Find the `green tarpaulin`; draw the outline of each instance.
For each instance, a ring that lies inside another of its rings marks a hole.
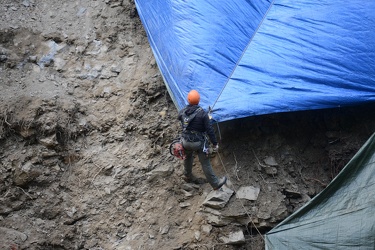
[[[266,250],[321,249],[375,249],[375,133],[369,139],[336,177],[325,189],[297,211],[287,218],[265,235],[265,246]]]

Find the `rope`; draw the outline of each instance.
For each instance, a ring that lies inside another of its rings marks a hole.
[[[264,241],[264,238],[260,231],[259,230],[256,226],[252,219],[250,215],[247,211],[245,207],[240,199],[238,199],[241,205],[249,219],[250,219],[251,223],[258,233],[262,238]],[[227,175],[228,177],[229,175],[229,174],[226,168],[225,167],[225,166],[219,153],[217,153],[219,157],[221,163]],[[233,188],[235,192],[236,194],[237,192],[237,191],[233,183]],[[248,227],[247,229],[247,230],[250,235],[249,229],[248,231]]]
[[[238,199],[244,211],[250,220],[251,223],[261,237],[264,242],[264,238],[263,236],[253,221],[250,214],[247,211],[241,199]],[[219,152],[217,152],[217,154],[219,157],[220,162],[223,167],[228,178],[229,180],[229,173],[226,168],[224,163]],[[220,139],[221,141],[221,135],[218,123],[217,122],[218,131]],[[236,194],[237,192],[236,187],[235,189],[233,182],[232,185],[235,192]],[[250,236],[252,234],[249,231],[248,227],[246,227],[247,232],[248,232]]]

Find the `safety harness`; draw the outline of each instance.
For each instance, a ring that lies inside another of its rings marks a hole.
[[[186,131],[187,128],[190,123],[195,117],[199,111],[204,110],[200,107],[196,109],[192,114],[188,115],[184,112],[182,114],[182,119],[181,123],[182,123],[183,132]]]
[[[179,137],[173,140],[169,148],[170,154],[180,159],[185,160],[186,156],[184,148],[182,144],[182,137],[187,140],[189,141],[193,141],[198,139],[200,140],[202,136],[202,135],[193,131],[187,130],[187,128],[192,120],[193,120],[198,113],[199,111],[204,110],[200,107],[199,106],[192,114],[188,115],[184,112],[182,112],[182,117],[181,121],[182,127],[182,135]],[[204,141],[204,136],[203,139]]]

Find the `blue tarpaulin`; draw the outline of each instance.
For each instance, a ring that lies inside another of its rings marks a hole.
[[[375,0],[352,0],[348,1],[328,0],[277,0],[273,1],[259,0],[204,1],[168,0],[135,0],[136,6],[158,65],[170,95],[179,110],[187,104],[186,95],[193,88],[201,93],[201,105],[206,109],[211,108],[213,118],[218,122],[255,115],[294,111],[350,106],[375,101]]]

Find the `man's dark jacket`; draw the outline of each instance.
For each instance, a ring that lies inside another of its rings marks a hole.
[[[210,139],[210,140],[213,145],[217,145],[217,140],[212,126],[211,125],[210,120],[207,113],[201,108],[196,115],[190,122],[186,130],[190,131],[194,131],[204,133],[205,131]],[[190,115],[194,113],[194,111],[201,107],[198,105],[189,105],[180,111],[178,115],[178,121],[179,119],[182,123],[182,117],[183,113],[184,113],[189,116]]]

